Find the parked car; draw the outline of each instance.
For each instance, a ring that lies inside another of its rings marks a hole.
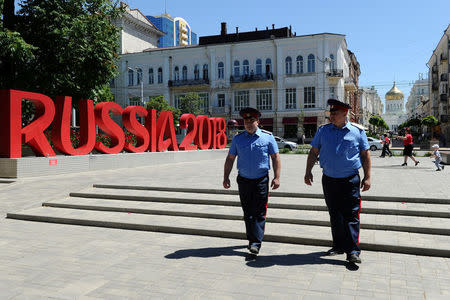
[[[369,144],[370,150],[373,151],[381,149],[379,150],[381,150],[383,146],[382,141],[382,140],[371,137],[367,137]]]
[[[282,148],[288,149],[291,151],[297,149],[298,145],[297,143],[285,140],[277,136],[274,136],[275,140],[277,143],[279,149],[284,149]]]

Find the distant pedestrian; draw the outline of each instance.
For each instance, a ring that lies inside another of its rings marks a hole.
[[[392,154],[392,153],[389,148],[390,144],[390,140],[386,133],[382,137],[383,146],[381,156],[379,157],[385,157],[386,154],[388,154],[391,158]]]
[[[410,128],[406,128],[405,131],[405,136],[398,136],[397,139],[399,139],[403,140],[404,148],[403,153],[404,159],[404,163],[400,166],[407,166],[407,159],[408,157],[412,160],[414,161],[416,167],[419,163],[420,162],[414,158],[413,153],[413,137],[412,137]]]
[[[370,190],[370,173],[371,165],[368,140],[364,130],[354,126],[347,119],[348,112],[350,105],[334,99],[329,99],[330,111],[330,124],[319,127],[311,143],[312,147],[307,158],[307,164],[304,179],[305,184],[311,185],[313,181],[312,169],[320,153],[320,165],[323,170],[322,183],[324,195],[330,218],[333,246],[326,254],[331,256],[346,253],[348,261],[352,263],[361,263],[360,254],[361,250],[359,245],[361,200],[360,193],[360,188],[364,191]],[[364,173],[364,178],[360,180],[359,170],[362,166]]]
[[[431,158],[435,158],[435,160],[434,162],[437,168],[436,171],[440,171],[444,169],[444,165],[442,164],[441,166],[442,161],[440,152],[439,151],[439,146],[438,144],[434,144],[432,147],[433,151]]]
[[[245,131],[235,136],[232,141],[224,166],[224,172],[223,185],[226,190],[231,187],[229,176],[232,169],[236,155],[238,158],[237,163],[238,173],[237,180],[241,204],[243,211],[247,238],[249,242],[248,249],[252,254],[258,254],[260,250],[265,230],[266,217],[269,188],[269,179],[270,159],[271,159],[274,172],[274,177],[271,183],[272,189],[277,189],[280,185],[280,179],[281,165],[278,147],[272,133],[258,128],[261,113],[257,110],[253,108],[248,107],[241,110],[240,113],[244,120]]]

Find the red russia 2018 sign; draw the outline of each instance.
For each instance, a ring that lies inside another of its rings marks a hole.
[[[181,143],[177,145],[172,111],[162,111],[158,118],[154,109],[147,110],[140,106],[129,106],[124,109],[116,103],[112,102],[98,103],[94,109],[93,100],[80,100],[79,104],[80,126],[80,145],[77,149],[73,147],[70,139],[71,97],[56,97],[55,101],[42,94],[13,90],[0,90],[0,157],[17,158],[22,157],[22,143],[27,143],[37,156],[55,156],[55,153],[43,132],[52,124],[52,139],[54,146],[58,151],[70,155],[87,155],[95,148],[99,152],[110,154],[115,154],[124,150],[135,153],[147,151],[153,152],[206,149],[221,149],[226,146],[227,140],[225,131],[226,123],[224,118],[209,118],[203,115],[183,114],[180,119],[180,128],[187,129],[187,134]],[[22,113],[21,104],[23,99],[29,100],[34,104],[36,117],[32,123],[22,129]],[[125,134],[121,127],[110,118],[111,113],[117,115],[121,115],[124,127],[130,132],[136,136],[137,142],[135,146],[125,140]],[[96,125],[111,138],[111,144],[109,148],[100,141],[96,141]],[[145,126],[139,123],[136,116],[145,117]]]

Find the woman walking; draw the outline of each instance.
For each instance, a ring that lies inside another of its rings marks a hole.
[[[413,153],[413,137],[412,137],[410,128],[406,128],[405,131],[406,132],[405,136],[398,136],[397,139],[402,139],[403,141],[404,147],[403,154],[404,158],[404,162],[401,166],[407,166],[407,160],[408,156],[412,160],[414,161],[416,167],[419,163],[420,162],[414,158]]]

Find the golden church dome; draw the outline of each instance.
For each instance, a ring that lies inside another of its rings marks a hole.
[[[402,91],[397,88],[396,85],[395,81],[394,80],[394,84],[392,88],[386,93],[385,98],[387,100],[402,100],[404,99],[404,95]]]

